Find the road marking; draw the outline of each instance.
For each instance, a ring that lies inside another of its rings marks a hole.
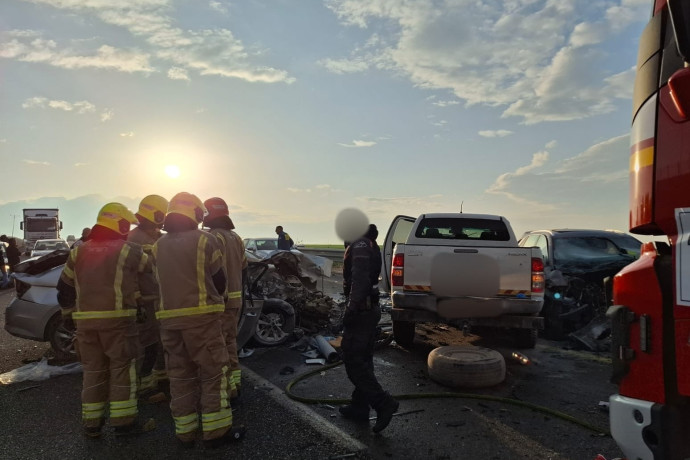
[[[297,402],[291,399],[286,395],[283,390],[246,367],[242,365],[242,375],[248,383],[270,389],[265,394],[327,438],[340,445],[350,452],[362,452],[368,450],[367,446],[351,436],[345,433],[326,419],[308,408],[302,403]]]

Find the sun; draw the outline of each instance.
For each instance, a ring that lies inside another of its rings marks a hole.
[[[173,179],[179,177],[180,173],[180,168],[176,165],[166,165],[164,169],[165,173],[168,177],[173,178]]]

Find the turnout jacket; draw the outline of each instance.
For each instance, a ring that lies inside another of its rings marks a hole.
[[[139,275],[150,269],[150,261],[139,245],[133,244],[120,239],[113,240],[90,240],[72,250],[63,269],[60,280],[67,285],[74,288],[76,293],[76,302],[74,307],[63,305],[63,313],[71,314],[80,330],[116,328],[134,323],[137,310],[137,299],[139,295]]]
[[[238,234],[231,230],[220,228],[213,228],[208,231],[213,235],[216,236],[222,247],[223,251],[227,282],[227,286],[228,308],[237,308],[241,307],[242,290],[242,271],[247,268],[248,264],[245,252],[245,248],[241,238]]]
[[[219,314],[224,311],[225,307],[223,296],[225,289],[224,263],[222,253],[222,248],[216,237],[207,232],[197,229],[178,232],[170,232],[162,236],[153,246],[154,271],[160,285],[160,301],[156,315],[160,321],[162,329],[183,329],[203,325],[219,318]],[[213,278],[220,271],[223,289],[219,292]]]

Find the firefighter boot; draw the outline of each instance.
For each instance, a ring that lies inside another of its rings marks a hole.
[[[386,399],[376,408],[377,415],[377,419],[375,424],[372,429],[374,433],[378,433],[385,429],[389,424],[394,414],[399,408],[399,402],[395,400],[391,395],[387,395]]]
[[[243,439],[246,433],[246,428],[242,425],[240,425],[231,427],[224,435],[214,439],[204,440],[204,447],[208,449],[214,449],[219,448],[225,445],[230,443],[239,441]]]
[[[363,405],[349,404],[339,408],[339,412],[341,413],[344,418],[350,419],[356,421],[369,421],[369,409],[368,405]]]

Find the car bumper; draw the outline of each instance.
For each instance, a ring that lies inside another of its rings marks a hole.
[[[10,303],[6,309],[5,314],[5,330],[12,335],[17,337],[39,341],[45,341],[45,331],[47,323],[53,315],[60,312],[60,305],[49,305],[39,304],[15,298]]]
[[[491,298],[470,297],[450,298],[438,298],[434,295],[424,294],[414,294],[398,291],[394,291],[392,295],[392,303],[394,308],[422,310],[436,314],[441,317],[450,319],[461,318],[467,318],[496,317],[504,315],[537,315],[541,310],[544,302],[543,297],[522,299],[516,298],[503,298],[499,297]]]

